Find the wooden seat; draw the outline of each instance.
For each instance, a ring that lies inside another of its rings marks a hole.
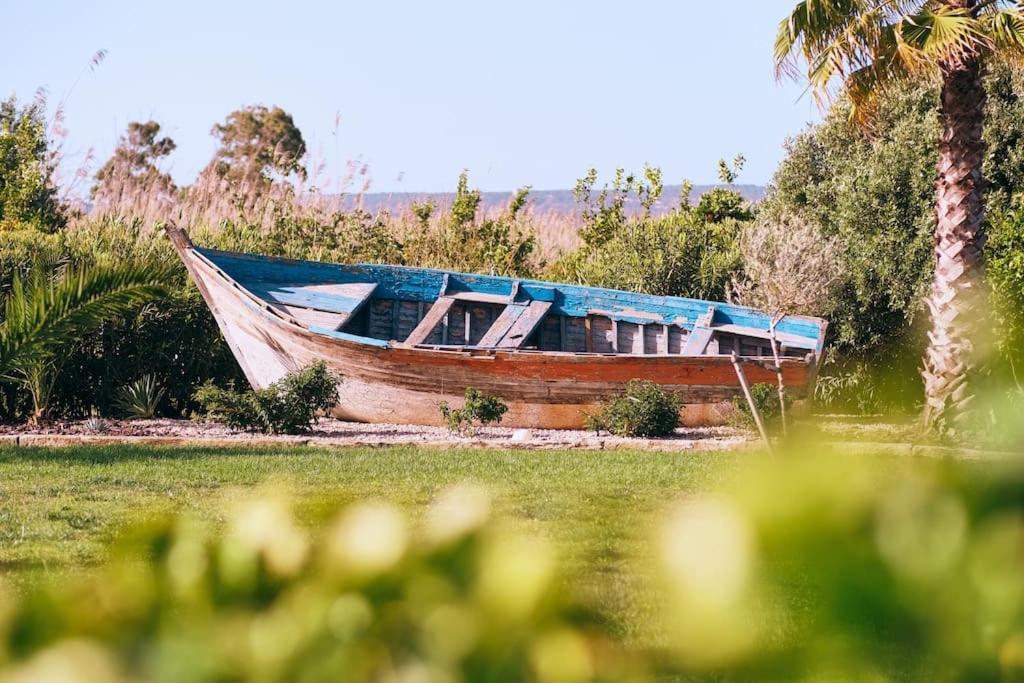
[[[441,296],[436,300],[427,313],[412,331],[405,341],[406,344],[413,346],[423,344],[437,326],[444,318],[455,301],[451,296]]]
[[[477,344],[477,346],[484,347],[496,347],[512,326],[525,311],[527,307],[527,303],[510,303],[502,310],[501,314],[497,317],[484,335]]]
[[[698,356],[703,355],[707,347],[710,342],[714,331],[712,328],[703,326],[695,326],[690,332],[681,351],[681,355],[688,356]]]
[[[703,355],[712,339],[714,331],[711,327],[715,310],[715,306],[709,306],[706,312],[697,319],[693,328],[690,332],[680,353],[685,356],[698,356]]]
[[[551,306],[551,302],[538,301],[518,302],[508,304],[476,346],[514,349],[522,346],[539,324]]]
[[[496,345],[499,348],[521,348],[540,323],[552,305],[552,302],[540,301],[531,301],[524,311],[516,319],[502,338]]]

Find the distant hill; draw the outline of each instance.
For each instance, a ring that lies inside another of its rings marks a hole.
[[[361,198],[351,197],[352,203],[361,200],[363,208],[372,213],[386,210],[391,213],[401,213],[413,203],[431,201],[440,207],[450,206],[454,193],[410,193],[366,193]],[[567,215],[576,213],[579,209],[571,189],[556,190],[531,190],[528,205],[536,212]],[[655,214],[665,213],[678,205],[681,189],[681,185],[666,185],[661,197],[654,207]],[[512,192],[483,192],[482,202],[485,212],[503,208],[512,196]],[[731,186],[748,201],[757,202],[764,196],[765,190],[763,186],[748,184],[739,184]],[[691,192],[691,201],[696,201],[700,195],[717,186],[713,185],[695,185]],[[629,211],[639,211],[639,203],[634,197],[626,204]]]

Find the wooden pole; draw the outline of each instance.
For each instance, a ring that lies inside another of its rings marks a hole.
[[[785,402],[785,388],[776,335],[776,326],[786,315],[782,313],[778,313],[772,316],[769,329],[771,350],[773,354],[778,387],[777,391],[780,404],[780,415],[783,437],[787,436],[788,430]]]
[[[756,405],[749,385],[737,355],[734,350],[731,355],[733,365],[758,430],[765,444],[769,454],[774,454],[772,446],[758,409]]]

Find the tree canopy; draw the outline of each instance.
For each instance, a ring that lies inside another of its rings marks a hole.
[[[0,230],[27,227],[51,231],[64,226],[65,220],[55,181],[56,159],[50,148],[44,116],[45,103],[41,98],[19,109],[16,99],[12,97],[0,103]]]
[[[151,120],[146,122],[133,122],[129,123],[125,134],[121,136],[112,156],[98,171],[95,176],[96,184],[92,189],[91,194],[94,198],[101,198],[124,189],[138,188],[164,194],[172,192],[176,189],[170,175],[160,170],[158,162],[176,149],[176,143],[168,136],[158,138],[161,128],[159,123]]]
[[[248,106],[231,113],[222,124],[216,124],[211,132],[219,141],[219,147],[206,170],[234,185],[253,187],[272,183],[276,176],[291,176],[306,177],[306,171],[302,164],[302,158],[306,152],[306,145],[301,132],[295,124],[291,115],[279,107],[268,108],[262,105]]]

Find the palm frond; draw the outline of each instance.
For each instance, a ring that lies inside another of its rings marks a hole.
[[[1010,54],[1024,52],[1024,10],[1019,6],[1012,9],[993,11],[982,16],[980,20],[986,33],[991,39],[996,49]]]
[[[968,59],[995,54],[1024,56],[1024,4],[1018,0],[981,0],[967,8],[946,0],[801,0],[779,25],[774,50],[777,77],[804,77],[820,106],[828,105],[838,92],[850,97],[856,117],[864,121],[878,95],[891,87],[912,78],[930,78]]]
[[[900,19],[898,35],[909,67],[920,65],[933,66],[943,63],[958,61],[989,49],[990,41],[977,17],[968,9],[943,5],[934,9],[926,8],[915,14],[906,15]]]
[[[59,349],[109,318],[125,315],[140,305],[165,295],[171,272],[167,267],[150,263],[129,263],[120,264],[101,264],[85,268],[71,268],[52,279],[43,269],[37,269],[25,278],[15,277],[3,307],[3,319],[0,323],[0,378],[11,380],[27,367],[51,356]]]

